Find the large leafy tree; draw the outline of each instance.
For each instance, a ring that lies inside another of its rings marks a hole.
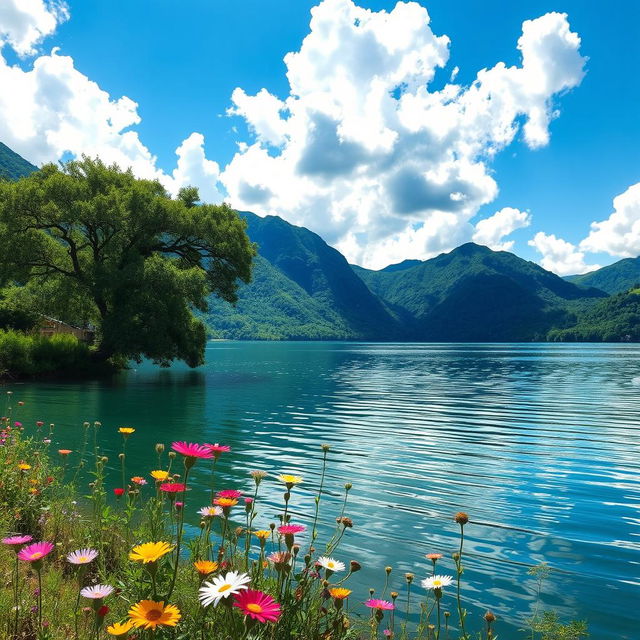
[[[0,262],[3,279],[22,285],[16,295],[31,299],[39,311],[68,319],[91,320],[98,328],[97,358],[149,358],[163,364],[179,358],[194,367],[202,362],[206,337],[204,324],[193,315],[193,310],[207,310],[207,298],[212,292],[230,303],[236,302],[239,281],[250,282],[254,247],[245,233],[245,224],[229,206],[199,205],[197,189],[185,188],[172,200],[158,181],[136,179],[132,173],[87,157],[61,166],[48,165],[20,181],[0,183]]]

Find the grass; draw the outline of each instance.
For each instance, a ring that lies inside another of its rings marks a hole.
[[[95,640],[102,638],[197,640],[371,640],[386,638],[405,640],[497,640],[500,623],[489,610],[477,623],[468,619],[464,604],[465,528],[474,525],[467,514],[460,512],[451,519],[461,536],[453,552],[454,576],[440,575],[440,554],[431,554],[432,571],[418,578],[407,573],[403,582],[403,606],[399,608],[398,592],[388,590],[392,567],[381,568],[381,588],[361,594],[350,578],[361,568],[355,560],[347,564],[340,561],[340,545],[345,536],[355,535],[348,515],[350,484],[345,484],[342,511],[337,515],[335,532],[329,540],[319,540],[318,526],[330,449],[322,444],[322,469],[308,531],[290,519],[301,477],[284,474],[274,478],[259,470],[250,473],[251,492],[216,487],[215,465],[219,457],[233,455],[227,447],[184,443],[158,444],[149,454],[156,468],[151,477],[129,477],[125,472],[127,442],[136,435],[134,429],[122,429],[121,471],[114,477],[107,477],[107,460],[100,452],[101,423],[84,423],[76,450],[51,451],[51,428],[42,423],[25,426],[18,421],[20,404],[9,391],[6,412],[0,423],[0,530],[5,538],[0,546],[0,637],[9,640]],[[554,612],[535,610],[521,636],[530,640],[580,640],[587,636],[586,624],[574,621],[564,625]],[[193,465],[206,466],[211,473],[211,506],[201,511],[200,534],[191,538],[184,534],[185,511],[193,515],[197,508],[188,501],[189,476]],[[275,522],[265,522],[261,514],[260,493],[263,483],[276,481],[284,487],[282,510]],[[538,597],[550,569],[545,565],[531,570],[538,579]],[[52,549],[34,557],[32,542],[49,541]],[[86,588],[108,585],[104,593],[92,598]],[[14,545],[6,538],[18,534],[33,538]],[[358,614],[364,601],[368,615]],[[84,490],[88,473],[90,480],[87,495]]]

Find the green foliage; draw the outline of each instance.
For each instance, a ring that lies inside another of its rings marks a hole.
[[[631,288],[640,284],[640,257],[636,258],[625,258],[613,264],[585,274],[570,276],[565,279],[575,284],[585,287],[594,287],[610,294],[624,293]]]
[[[1,142],[0,143],[0,179],[15,180],[28,175],[37,170],[37,168]]]
[[[564,329],[555,329],[549,332],[548,340],[559,342],[640,342],[640,296],[634,290],[629,292],[615,295],[601,301],[597,305],[581,314],[575,326]]]
[[[55,372],[71,374],[80,374],[86,372],[91,366],[91,359],[88,346],[78,340],[75,336],[67,334],[58,334],[48,338],[38,335],[30,335],[22,332],[10,330],[0,330],[0,372],[4,375],[16,377],[40,375]]]
[[[94,323],[98,328],[98,358],[120,357],[138,360],[145,356],[163,365],[180,358],[193,367],[203,361],[205,328],[193,315],[193,310],[206,311],[210,293],[232,303],[236,301],[238,281],[249,282],[254,249],[246,236],[244,223],[229,206],[197,205],[197,189],[184,188],[177,199],[171,200],[157,181],[135,179],[133,173],[86,158],[58,167],[50,165],[15,183],[0,183],[0,252],[4,257],[2,278],[25,286],[22,295],[41,313]]]
[[[565,624],[561,623],[557,612],[546,611],[541,614],[540,618],[531,622],[531,629],[536,633],[542,634],[540,640],[580,640],[589,636],[586,622],[582,621],[572,621]]]

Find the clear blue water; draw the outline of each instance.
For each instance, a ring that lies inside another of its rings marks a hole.
[[[640,636],[640,345],[280,343],[212,342],[207,348],[207,365],[193,372],[179,365],[164,371],[146,364],[107,383],[13,385],[16,397],[27,401],[22,418],[56,423],[56,442],[73,449],[80,438],[82,421],[102,420],[106,448],[114,461],[121,443],[115,427],[127,424],[138,429],[128,444],[129,472],[142,474],[153,468],[153,443],[178,439],[226,443],[234,450],[219,463],[219,485],[250,489],[249,469],[303,474],[306,482],[294,491],[293,519],[309,524],[320,470],[320,443],[332,444],[322,515],[323,534],[333,530],[345,481],[354,483],[347,512],[355,524],[336,555],[342,560],[358,559],[365,568],[356,576],[356,599],[365,600],[369,586],[382,589],[385,565],[393,565],[392,587],[404,594],[404,571],[416,573],[416,584],[430,572],[424,553],[443,552],[441,572],[452,574],[458,529],[451,519],[456,510],[468,511],[472,521],[466,528],[465,595],[471,626],[480,626],[482,613],[489,607],[498,615],[501,639],[523,637],[518,631],[535,606],[535,580],[526,574],[529,567],[545,560],[555,570],[543,589],[542,602],[567,618],[588,618],[593,639],[637,640]],[[283,489],[274,482],[265,482],[260,524],[271,522],[279,509]],[[188,495],[192,511],[207,502],[205,465],[193,469],[194,491]],[[119,485],[117,469],[112,469],[113,486]],[[445,595],[445,603],[453,610],[453,599]]]

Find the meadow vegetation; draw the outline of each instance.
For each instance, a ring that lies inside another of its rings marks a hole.
[[[473,522],[463,511],[452,516],[451,525],[459,531],[459,542],[449,556],[434,552],[414,559],[417,572],[398,575],[394,567],[380,567],[380,583],[364,591],[352,578],[361,568],[357,558],[345,558],[340,547],[345,537],[357,535],[357,525],[349,517],[351,483],[344,484],[340,510],[331,516],[336,528],[327,540],[319,535],[327,466],[332,458],[329,446],[323,444],[314,509],[303,518],[290,516],[303,478],[286,472],[273,476],[259,469],[250,472],[244,487],[223,487],[215,473],[219,457],[234,454],[223,444],[157,443],[147,460],[128,460],[127,443],[136,436],[134,427],[118,427],[121,449],[115,472],[101,451],[101,434],[108,428],[98,422],[81,424],[79,438],[67,449],[55,444],[55,426],[41,421],[28,425],[20,423],[21,402],[9,391],[0,427],[0,637],[12,640],[96,639],[100,638],[250,640],[345,640],[394,638],[404,640],[497,640],[501,623],[492,612],[471,616],[465,610],[464,565],[473,561],[464,548],[464,535]],[[532,640],[579,640],[587,636],[584,622],[562,623],[555,613],[535,608],[520,636]],[[195,464],[210,470],[208,505],[193,504],[189,491],[190,473]],[[282,510],[275,522],[265,520],[260,498],[265,483],[277,483],[283,489]],[[199,535],[186,535],[186,515],[200,517]],[[544,564],[529,571],[538,578],[538,596],[550,569]]]

